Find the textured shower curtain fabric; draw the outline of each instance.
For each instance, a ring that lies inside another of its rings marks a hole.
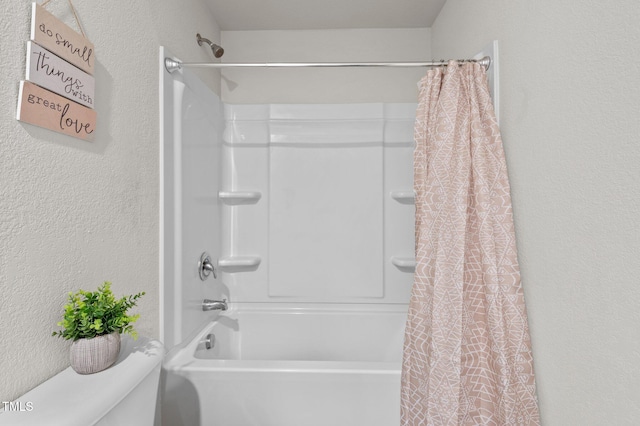
[[[527,318],[517,258],[509,185],[502,143],[483,67],[474,63],[459,65],[453,61],[446,67],[430,70],[419,84],[419,102],[415,126],[414,185],[416,196],[416,267],[406,327],[402,371],[401,416],[403,426],[478,425],[539,425],[532,357]]]

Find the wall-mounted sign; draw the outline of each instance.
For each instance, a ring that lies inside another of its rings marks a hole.
[[[88,107],[94,108],[94,96],[95,82],[94,77],[84,72],[43,48],[32,42],[28,42],[27,47],[26,70],[26,79],[40,86]]]
[[[93,76],[94,70],[94,45],[88,40],[76,32],[47,11],[41,6],[34,2],[32,6],[31,39],[41,46]]]
[[[17,116],[18,120],[61,133],[89,141],[93,140],[97,115],[95,111],[78,104],[29,82],[21,80],[19,95]]]

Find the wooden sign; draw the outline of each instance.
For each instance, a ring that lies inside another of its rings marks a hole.
[[[32,6],[31,39],[41,46],[88,73],[94,75],[94,45],[88,40],[76,32],[47,11],[41,6],[34,2]]]
[[[32,42],[28,42],[27,47],[26,70],[26,79],[40,86],[88,107],[93,108],[94,102],[95,78],[84,72],[43,48]]]
[[[78,104],[27,81],[21,81],[19,95],[17,116],[18,120],[61,133],[89,141],[93,140],[97,115],[95,111]]]

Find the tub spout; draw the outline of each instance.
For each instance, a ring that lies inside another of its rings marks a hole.
[[[202,311],[219,310],[226,311],[228,307],[227,305],[227,301],[228,300],[224,299],[221,301],[217,301],[208,299],[204,299],[202,307]]]

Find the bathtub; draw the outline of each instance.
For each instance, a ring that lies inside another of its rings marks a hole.
[[[400,398],[400,374],[406,305],[315,305],[311,307],[288,307],[284,304],[245,304],[231,309],[203,327],[188,344],[168,355],[163,369],[164,391],[162,409],[162,423],[168,425],[272,426],[393,426],[399,424]],[[213,347],[207,350],[203,341],[212,334]]]

